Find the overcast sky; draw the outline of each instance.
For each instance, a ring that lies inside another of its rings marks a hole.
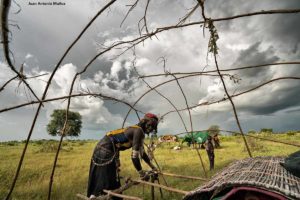
[[[209,32],[198,25],[160,33],[154,37],[135,47],[135,51],[130,50],[119,56],[123,49],[115,49],[99,57],[76,82],[74,93],[89,91],[100,93],[132,103],[149,89],[137,76],[133,68],[133,60],[139,73],[145,75],[165,72],[160,57],[166,58],[165,69],[170,72],[186,72],[216,69],[211,55],[207,55]],[[48,75],[34,79],[27,80],[37,94],[41,97],[50,73],[67,48],[91,19],[108,1],[61,0],[66,5],[29,5],[29,3],[48,2],[43,0],[16,0],[16,3],[12,3],[9,16],[10,24],[17,24],[20,29],[10,25],[11,36],[10,49],[13,54],[15,66],[19,67],[24,63],[24,72],[28,77],[41,74],[48,73]],[[219,52],[217,59],[221,69],[288,61],[299,61],[300,55],[300,14],[277,14],[256,16],[215,23],[219,36],[218,44]],[[144,13],[146,1],[140,1],[120,27],[129,7],[135,1],[123,0],[115,3],[97,19],[70,52],[55,75],[46,98],[57,97],[68,94],[73,77],[78,72],[101,50],[102,45],[108,46],[117,41],[133,39],[138,36],[138,24]],[[233,99],[244,131],[272,128],[276,131],[300,130],[300,80],[280,80],[252,92]],[[71,110],[80,112],[83,118],[83,126],[80,139],[100,139],[106,131],[120,127],[129,108],[119,103],[107,101],[91,97],[72,98]],[[263,10],[300,8],[300,0],[222,0],[210,0],[205,3],[206,17],[217,18]],[[240,78],[239,84],[226,77],[225,81],[230,94],[242,92],[274,78],[289,76],[300,77],[300,65],[279,65],[268,67],[228,72]],[[176,25],[197,2],[192,0],[151,0],[147,14],[148,30],[152,31],[159,27]],[[207,106],[201,106],[191,111],[194,130],[206,129],[211,125],[218,125],[225,130],[238,130],[230,103],[226,102]],[[0,113],[0,140],[23,140],[27,137],[36,109],[35,104],[10,111]],[[219,100],[223,98],[225,93],[219,77],[200,77],[179,79],[188,100],[189,107],[202,102]],[[0,109],[6,108],[30,101],[34,99],[28,90],[16,80],[9,84],[0,94]],[[144,112],[152,112],[161,116],[174,108],[162,97],[152,91],[137,104],[137,108]],[[66,101],[57,101],[45,104],[42,109],[31,139],[52,138],[46,134],[46,126],[53,110],[66,108]],[[177,113],[166,115],[159,125],[159,134],[174,134],[186,131]],[[157,88],[159,92],[165,95],[180,109],[186,107],[185,101],[176,82],[172,82]],[[1,50],[0,65],[0,86],[16,74],[11,72],[4,59]],[[145,79],[152,87],[171,78],[163,76]],[[186,22],[203,21],[199,7]],[[191,130],[188,112],[181,112],[188,130]],[[138,123],[135,113],[131,113],[126,125]]]

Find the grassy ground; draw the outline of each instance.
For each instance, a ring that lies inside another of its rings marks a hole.
[[[52,199],[76,199],[76,193],[86,194],[87,179],[91,155],[94,147],[98,141],[66,141],[60,154],[54,180],[52,195]],[[46,199],[48,194],[49,180],[54,159],[57,142],[53,141],[36,141],[30,143],[16,186],[13,193],[13,199]],[[205,177],[196,151],[186,146],[180,151],[175,151],[170,148],[177,144],[164,144],[155,150],[155,156],[163,171],[178,174]],[[8,192],[18,164],[20,155],[25,143],[17,142],[0,143],[0,199],[4,199]],[[221,148],[215,150],[215,170],[207,173],[210,177],[232,162],[249,156],[248,155],[241,137],[237,136],[228,136],[226,137],[221,137]],[[248,138],[250,147],[254,156],[287,155],[300,149],[299,148],[282,144],[277,144],[270,142],[263,142],[257,139]],[[204,182],[167,177],[165,177],[168,185],[179,189],[188,191],[200,186]],[[121,176],[128,177],[137,178],[137,174],[134,169],[130,157],[130,151],[121,152]],[[135,186],[125,192],[125,194],[142,197],[145,199],[150,199],[150,190],[148,186]],[[266,134],[260,136],[284,141],[300,143],[300,133],[293,135],[282,134],[278,135]],[[164,191],[164,199],[182,199],[181,195],[171,193]],[[200,150],[206,168],[208,168],[208,160],[205,150]],[[159,194],[156,189],[156,196],[159,200]],[[160,180],[163,183],[162,177]]]

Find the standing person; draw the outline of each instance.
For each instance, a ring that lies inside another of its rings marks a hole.
[[[219,134],[215,134],[213,137],[213,141],[214,141],[215,148],[219,148],[220,146],[220,141],[218,135]]]
[[[121,186],[120,181],[118,174],[120,165],[119,156],[119,151],[128,150],[126,149],[132,148],[131,160],[135,168],[139,174],[142,179],[147,179],[147,173],[142,168],[140,161],[140,157],[150,166],[152,170],[157,170],[155,166],[151,162],[148,156],[144,151],[143,145],[145,136],[154,131],[157,132],[158,118],[155,114],[147,113],[140,121],[137,125],[131,126],[127,128],[114,130],[109,132],[99,141],[94,150],[91,161],[89,175],[87,194],[88,197],[91,198],[104,194],[103,189],[111,190],[119,188]],[[116,199],[121,199],[119,198],[113,198]]]
[[[212,137],[210,136],[208,136],[206,143],[206,151],[209,159],[210,165],[210,170],[213,170],[214,168],[214,147],[212,143]]]

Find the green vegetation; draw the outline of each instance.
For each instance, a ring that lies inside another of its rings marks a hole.
[[[98,141],[75,141],[70,140],[64,141],[61,153],[60,153],[53,184],[52,199],[76,199],[76,193],[85,194],[91,155],[95,146]],[[58,141],[41,140],[31,142],[28,148],[20,174],[13,193],[13,199],[46,199],[47,197],[50,176],[53,162]],[[155,151],[155,156],[163,171],[178,174],[205,177],[195,150],[186,146],[180,151],[171,150],[177,143],[173,144],[161,144]],[[0,199],[4,199],[12,183],[12,178],[14,175],[24,146],[23,142],[12,141],[13,142],[0,143]],[[249,157],[244,147],[243,140],[240,136],[220,136],[221,148],[215,150],[216,158],[216,170],[207,173],[210,177],[234,161]],[[300,149],[299,148],[277,143],[263,141],[253,138],[247,138],[254,156],[285,156]],[[169,177],[165,177],[169,186],[189,191],[201,185],[202,181],[194,181]],[[131,162],[130,155],[130,151],[121,152],[121,176],[136,178],[138,177]],[[300,141],[300,133],[288,134],[273,134],[265,133],[258,136],[294,143]],[[130,188],[125,194],[142,197],[145,199],[150,199],[150,187],[141,185]],[[165,199],[181,199],[181,195],[175,194],[164,191],[164,195]],[[209,164],[205,150],[199,150],[207,169]],[[156,188],[156,196],[159,197],[159,193]],[[161,177],[159,182],[164,183]]]
[[[267,128],[262,128],[260,132],[268,132],[272,133],[273,131],[273,129]]]

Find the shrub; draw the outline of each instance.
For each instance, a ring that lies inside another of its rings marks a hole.
[[[296,133],[296,131],[288,131],[286,134],[289,136],[294,136]]]
[[[37,141],[33,141],[33,145],[34,144],[38,146],[41,145],[47,141],[44,140],[35,140]]]
[[[250,149],[250,151],[264,151],[264,146],[260,140],[255,138],[249,137],[246,138]],[[243,151],[246,151],[246,147],[244,147]]]
[[[262,127],[261,132],[267,132],[272,133],[273,131],[273,129],[267,128],[263,128]]]
[[[5,144],[8,146],[17,146],[19,142],[17,141],[10,141]]]
[[[39,150],[38,149],[37,153],[52,153],[56,152],[59,144],[56,140],[56,142],[49,141],[47,142],[41,146]],[[73,147],[68,145],[68,144],[63,143],[61,147],[61,151],[65,151],[68,152],[74,149],[73,148]]]

